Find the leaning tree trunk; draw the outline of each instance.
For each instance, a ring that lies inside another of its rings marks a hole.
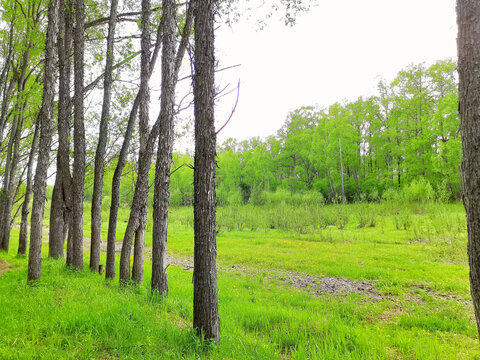
[[[126,161],[134,126],[140,103],[140,90],[135,99],[130,113],[124,138],[112,180],[112,190],[108,229],[107,246],[106,275],[107,280],[115,278],[115,253],[116,231],[116,227],[118,212],[120,192],[120,185],[121,177]],[[162,41],[162,31],[163,27],[159,26],[158,28],[155,46],[150,62],[149,71],[149,78],[151,77],[158,56]]]
[[[480,34],[480,3],[476,0],[457,0],[457,7],[458,39],[457,41],[458,51],[459,96],[460,127],[462,136],[463,159],[462,163],[463,199],[467,217],[468,239],[468,253],[470,269],[470,278],[471,292],[477,323],[477,329],[480,334],[480,191],[478,169],[480,169]]]
[[[84,117],[84,9],[85,5],[83,0],[75,0],[75,17],[74,44],[74,69],[75,95],[74,104],[75,108],[74,115],[74,152],[73,175],[73,187],[72,206],[73,214],[72,231],[73,253],[73,267],[79,269],[83,269],[83,205],[85,170],[85,140]]]
[[[58,16],[58,0],[50,0],[48,11],[48,23],[46,36],[43,87],[42,105],[37,120],[40,126],[39,154],[37,164],[33,189],[33,198],[31,222],[30,245],[27,282],[39,279],[41,275],[42,224],[44,212],[47,172],[49,164],[49,158],[52,135],[52,122],[55,91],[55,46]]]
[[[11,228],[10,223],[15,191],[14,179],[18,160],[18,150],[20,138],[21,126],[21,118],[18,114],[13,120],[7,150],[7,155],[5,167],[5,171],[3,175],[3,183],[2,192],[0,198],[0,248],[8,253],[9,247],[9,239]]]
[[[18,253],[20,255],[26,255],[27,242],[28,230],[28,217],[29,213],[30,201],[32,189],[33,165],[38,145],[38,139],[39,127],[38,123],[35,123],[35,128],[32,141],[27,168],[27,179],[26,184],[25,195],[24,200],[22,205],[21,216]]]
[[[150,155],[145,152],[149,134],[149,111],[150,93],[149,89],[150,43],[150,0],[142,0],[142,23],[141,46],[142,53],[141,58],[140,100],[139,111],[139,136],[140,140],[139,159]],[[140,284],[143,280],[144,251],[146,222],[147,212],[147,200],[144,205],[140,210],[140,220],[137,228],[135,232],[134,257],[132,272],[132,280]],[[143,189],[140,190],[148,200],[148,181]],[[147,172],[146,176],[149,177]]]
[[[217,289],[216,250],[216,234],[215,215],[216,207],[215,182],[216,160],[216,135],[214,127],[214,98],[215,94],[214,81],[214,16],[216,0],[205,0],[197,3],[195,10],[195,44],[194,65],[195,69],[194,86],[195,142],[194,176],[194,296],[193,327],[203,334],[206,339],[215,339],[218,343],[220,336],[220,326],[218,310]]]
[[[173,146],[174,126],[174,111],[175,89],[179,71],[191,31],[193,20],[193,3],[190,2],[186,15],[186,19],[178,52],[175,59],[175,36],[176,26],[174,1],[164,1],[163,14],[165,23],[162,62],[162,89],[159,139],[158,144],[155,179],[153,215],[152,258],[152,276],[151,287],[152,291],[157,291],[161,294],[168,295],[168,279],[166,271],[168,216],[169,188]],[[175,60],[175,66],[172,65]]]
[[[108,123],[110,119],[110,106],[112,94],[113,74],[114,46],[114,39],[117,16],[117,10],[118,0],[112,0],[111,3],[107,42],[106,62],[104,80],[104,90],[102,111],[99,129],[99,139],[95,156],[94,185],[92,198],[91,219],[91,238],[90,269],[93,271],[99,271],[100,255],[101,233],[101,219],[102,197],[106,149],[108,134]]]

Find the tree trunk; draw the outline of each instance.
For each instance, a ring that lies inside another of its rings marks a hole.
[[[166,257],[169,189],[170,177],[170,171],[172,156],[174,128],[173,127],[176,75],[175,77],[175,47],[176,21],[175,17],[176,11],[175,1],[169,0],[164,0],[162,5],[163,15],[164,34],[162,54],[162,86],[161,95],[160,128],[157,156],[155,178],[153,220],[152,257],[152,276],[151,287],[152,291],[156,290],[161,294],[168,295],[168,279],[166,271],[167,264]]]
[[[217,287],[216,250],[216,234],[215,215],[216,207],[215,182],[216,160],[216,137],[214,125],[214,99],[215,95],[214,78],[214,16],[216,4],[216,0],[206,0],[197,3],[195,9],[195,44],[194,65],[195,69],[194,86],[195,142],[194,176],[194,300],[193,327],[203,334],[206,339],[215,339],[218,343],[220,336],[220,324],[218,310]]]
[[[43,92],[42,105],[37,120],[41,128],[40,132],[39,149],[35,178],[33,189],[33,200],[31,222],[30,245],[27,282],[39,279],[41,274],[42,225],[44,210],[46,186],[47,172],[49,164],[49,158],[52,135],[52,122],[55,91],[55,45],[58,17],[58,0],[50,0],[48,11],[48,23],[46,36],[45,53],[44,73],[43,80]]]
[[[470,278],[471,292],[477,323],[477,328],[480,333],[480,188],[478,184],[478,170],[480,166],[480,117],[480,34],[480,3],[475,0],[457,0],[457,9],[458,37],[457,43],[458,49],[459,97],[460,126],[462,137],[463,159],[462,163],[463,199],[467,217],[468,239],[468,253],[470,269]]]
[[[71,120],[71,105],[70,86],[71,64],[70,55],[71,55],[73,36],[73,13],[71,0],[60,0],[59,23],[59,35],[57,39],[59,62],[59,84],[58,107],[58,142],[56,184],[53,191],[58,184],[58,188],[59,194],[52,194],[52,197],[49,239],[51,245],[50,250],[50,256],[57,257],[64,256],[64,244],[72,222],[72,179],[70,171],[70,141],[69,143]],[[72,244],[67,245],[67,266],[71,266],[73,261]],[[62,210],[60,211],[53,211],[54,207]]]
[[[112,190],[109,221],[107,244],[106,278],[115,279],[115,253],[116,231],[116,227],[118,212],[120,192],[120,183],[123,170],[126,163],[126,159],[133,131],[135,121],[140,103],[140,90],[136,97],[130,113],[125,134],[124,139],[112,180]],[[162,32],[163,26],[158,26],[157,37],[154,51],[150,60],[149,73],[149,78],[151,77],[162,42]]]
[[[341,139],[339,136],[339,145],[340,163],[341,181],[341,187],[342,199],[342,203],[346,204],[345,188],[344,183],[344,179],[343,160],[343,156],[341,143]]]
[[[26,184],[25,195],[24,200],[22,205],[21,218],[19,240],[18,255],[26,255],[27,242],[28,230],[28,220],[30,201],[32,189],[33,165],[38,145],[38,140],[39,126],[36,121],[29,157],[27,168],[27,179]]]
[[[83,269],[83,204],[85,173],[85,140],[84,117],[84,18],[84,9],[85,5],[83,0],[75,0],[75,10],[74,53],[75,95],[74,104],[75,108],[74,115],[74,152],[73,175],[73,188],[72,205],[73,215],[72,230],[73,252],[73,266],[78,269]]]
[[[114,44],[114,39],[117,16],[117,10],[118,0],[112,0],[111,3],[109,24],[107,40],[106,62],[104,80],[104,92],[102,110],[99,132],[99,139],[96,152],[95,159],[94,188],[93,189],[91,215],[91,238],[90,269],[98,272],[100,260],[101,228],[101,219],[102,197],[104,170],[106,149],[108,134],[108,123],[110,119],[110,108],[113,78]]]
[[[149,134],[149,111],[150,93],[149,89],[150,43],[150,0],[142,0],[142,22],[141,45],[142,54],[141,55],[141,68],[140,93],[139,118],[139,136],[140,140],[139,159],[150,155],[145,153]],[[135,230],[134,259],[132,273],[132,280],[138,283],[143,282],[143,273],[145,233],[148,199],[148,180],[145,184],[146,188],[140,190],[147,198],[145,202],[144,207],[140,209],[140,218],[137,229]],[[146,176],[149,177],[147,172]]]

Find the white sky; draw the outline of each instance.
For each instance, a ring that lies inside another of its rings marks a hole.
[[[265,29],[259,31],[253,13],[250,20],[243,18],[231,27],[221,24],[216,34],[217,57],[220,62],[220,68],[241,63],[241,67],[218,73],[216,78],[217,86],[221,88],[228,84],[234,88],[240,78],[241,84],[239,103],[230,123],[218,136],[218,144],[230,137],[242,140],[250,137],[274,135],[284,122],[289,111],[302,106],[315,105],[325,107],[337,101],[354,100],[361,96],[365,97],[376,93],[376,85],[381,77],[391,81],[398,72],[410,64],[425,62],[429,64],[441,59],[451,58],[456,60],[456,23],[455,0],[316,0],[317,6],[298,17],[296,25],[292,28],[286,27],[282,21],[271,20]],[[216,127],[220,128],[229,116],[236,97],[236,93],[221,99],[216,110]]]

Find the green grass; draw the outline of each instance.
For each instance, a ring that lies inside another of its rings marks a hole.
[[[65,268],[63,260],[44,259],[41,279],[34,287],[26,284],[27,259],[14,256],[19,230],[13,229],[10,254],[0,253],[0,258],[12,264],[12,269],[0,276],[0,317],[2,324],[0,335],[0,359],[106,359],[110,358],[133,359],[185,358],[240,359],[480,359],[480,351],[469,292],[465,220],[462,206],[433,204],[405,206],[382,204],[369,205],[365,217],[375,218],[375,226],[357,227],[364,221],[361,205],[331,206],[310,210],[285,207],[277,211],[289,218],[272,215],[275,209],[253,207],[219,208],[217,217],[224,222],[236,210],[236,221],[243,224],[241,229],[221,230],[218,236],[218,261],[222,266],[241,265],[251,269],[250,275],[221,270],[218,277],[221,345],[206,345],[191,330],[193,293],[191,272],[171,265],[168,269],[170,292],[166,300],[150,295],[149,286],[151,263],[146,261],[144,285],[124,288],[89,271],[75,272]],[[272,270],[285,270],[373,281],[382,297],[375,301],[357,293],[346,296],[315,295],[299,290],[268,276]],[[177,208],[170,212],[169,251],[179,256],[193,256],[192,208]],[[322,212],[324,217],[347,216],[348,220],[342,230],[335,224],[318,226],[307,222],[319,221],[320,214],[314,212]],[[291,225],[291,219],[301,219],[307,223],[300,232]],[[122,209],[119,215],[119,225],[128,218],[128,210]],[[147,246],[151,241],[147,230]],[[276,225],[271,229],[272,216]],[[84,256],[86,270],[88,256]]]

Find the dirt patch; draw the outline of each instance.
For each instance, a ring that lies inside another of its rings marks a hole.
[[[416,284],[416,285],[409,286],[408,288],[412,290],[424,290],[429,296],[437,299],[448,300],[453,300],[457,301],[466,305],[471,305],[473,304],[471,300],[465,300],[462,296],[454,294],[447,294],[436,291],[430,287],[425,285],[420,284]],[[423,299],[422,300],[424,303]]]
[[[11,265],[11,264],[2,260],[0,260],[0,275],[1,275],[6,272],[12,270]]]
[[[352,293],[356,293],[361,294],[371,299],[377,300],[381,299],[381,295],[377,292],[374,282],[364,281],[360,282],[348,279],[336,277],[322,277],[299,272],[275,270],[264,271],[259,269],[245,267],[237,265],[233,265],[229,266],[219,265],[218,270],[222,272],[233,272],[255,277],[259,276],[263,276],[264,280],[272,282],[278,282],[285,286],[292,287],[316,295],[327,294],[341,296],[346,296]],[[179,258],[171,256],[167,256],[167,261],[169,265],[180,266],[185,270],[193,270],[193,258]]]

